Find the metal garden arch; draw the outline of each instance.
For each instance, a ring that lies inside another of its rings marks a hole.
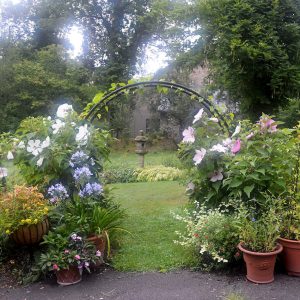
[[[130,90],[135,90],[140,88],[153,87],[162,87],[178,91],[190,96],[194,96],[209,114],[218,118],[219,120],[219,124],[223,130],[229,131],[229,126],[226,120],[222,114],[221,114],[213,103],[201,95],[197,92],[183,85],[169,82],[165,81],[148,81],[144,82],[141,82],[130,84],[120,87],[109,93],[103,96],[98,103],[93,106],[87,114],[85,118],[92,122],[97,117],[98,113],[102,111],[108,104],[119,96]]]

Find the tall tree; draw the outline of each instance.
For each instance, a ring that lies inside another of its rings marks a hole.
[[[214,82],[218,85],[228,90],[233,99],[240,102],[242,110],[255,117],[262,112],[273,112],[275,108],[285,104],[287,98],[300,96],[300,57],[299,53],[300,43],[300,8],[298,0],[208,0],[197,0],[198,10],[198,20],[206,28],[206,43],[205,52],[208,59]]]

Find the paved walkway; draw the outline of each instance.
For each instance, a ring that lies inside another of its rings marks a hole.
[[[57,299],[76,300],[84,300],[86,299],[101,300],[171,300],[175,299],[198,300],[226,299],[232,293],[239,294],[243,298],[236,298],[234,297],[228,298],[234,300],[245,299],[250,300],[254,299],[279,300],[300,300],[300,278],[291,277],[281,274],[276,276],[274,283],[263,285],[254,284],[247,282],[243,276],[229,276],[187,271],[176,271],[168,273],[124,273],[111,270],[104,270],[103,273],[94,274],[84,277],[82,282],[73,286],[62,287],[57,285],[54,280],[35,284],[25,287],[18,287],[14,289],[5,288],[0,290],[0,300],[53,300]]]

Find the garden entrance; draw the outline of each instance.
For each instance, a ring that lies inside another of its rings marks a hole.
[[[124,227],[129,230],[131,234],[124,234],[119,249],[113,258],[113,264],[116,269],[123,271],[152,271],[157,270],[162,271],[195,265],[196,259],[193,252],[187,253],[186,249],[174,243],[177,238],[176,231],[182,231],[184,224],[176,220],[170,211],[176,214],[181,212],[188,201],[184,185],[179,182],[182,178],[183,172],[182,167],[175,151],[163,151],[159,149],[152,150],[146,155],[144,171],[137,169],[138,159],[133,148],[121,151],[117,150],[111,151],[111,162],[104,164],[104,170],[115,200],[127,211],[128,217],[125,221]],[[98,99],[96,104],[87,113],[86,118],[92,122],[101,117],[111,102],[117,100],[119,96],[140,89],[157,87],[159,91],[173,90],[189,96],[194,100],[199,101],[208,114],[218,117],[225,132],[229,128],[223,117],[212,103],[190,88],[174,83],[158,81],[151,82],[141,82],[120,87]]]

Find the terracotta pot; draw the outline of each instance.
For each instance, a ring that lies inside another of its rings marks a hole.
[[[88,236],[87,241],[88,241],[95,244],[96,250],[99,250],[101,253],[103,257],[106,249],[106,236],[104,235],[94,235],[89,237]]]
[[[279,238],[279,242],[283,247],[283,253],[282,251],[286,271],[287,271],[288,275],[300,277],[300,241],[281,238]]]
[[[243,252],[243,257],[246,264],[247,270],[247,274],[246,276],[249,281],[256,283],[270,283],[274,281],[274,270],[277,254],[281,252],[283,249],[282,245],[278,244],[275,251],[267,253],[255,252],[250,251],[244,248],[241,243],[238,246],[239,250]]]
[[[45,218],[42,222],[35,224],[27,225],[23,225],[19,227],[16,231],[12,233],[12,237],[15,242],[19,245],[25,246],[26,245],[28,246],[38,244],[42,239],[44,235],[48,233],[49,229],[49,223],[48,218]]]
[[[75,284],[81,281],[82,279],[82,277],[79,269],[78,266],[69,266],[69,269],[63,269],[56,272],[57,282],[59,284],[64,286],[69,285]]]

